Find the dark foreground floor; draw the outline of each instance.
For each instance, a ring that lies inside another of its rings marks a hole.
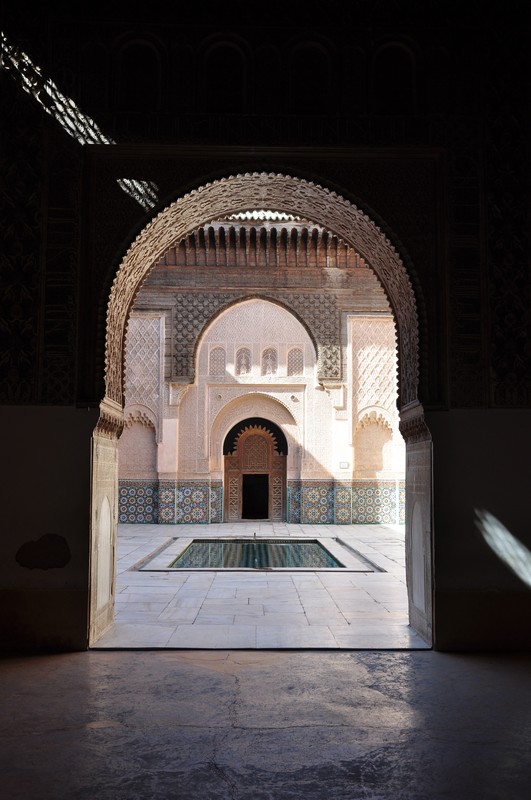
[[[10,800],[81,800],[188,799],[285,800],[294,798],[343,800],[428,800],[433,797],[454,800],[528,800],[531,796],[531,655],[452,655],[426,651],[394,652],[301,652],[93,651],[88,653],[10,658],[0,662],[2,708],[0,753],[1,795]]]

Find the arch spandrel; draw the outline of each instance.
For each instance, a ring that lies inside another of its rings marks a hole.
[[[300,179],[273,173],[245,173],[207,184],[177,200],[157,215],[142,231],[126,253],[112,286],[107,315],[106,367],[106,398],[122,406],[123,400],[123,347],[126,322],[137,291],[154,264],[173,243],[205,224],[233,213],[260,208],[270,208],[314,220],[335,233],[362,254],[381,282],[394,312],[398,331],[399,355],[399,389],[401,407],[407,406],[417,400],[418,378],[418,320],[413,289],[405,267],[397,252],[380,228],[353,204],[322,186]]]

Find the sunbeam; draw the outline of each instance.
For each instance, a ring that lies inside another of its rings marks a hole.
[[[1,52],[1,66],[17,80],[20,86],[36,100],[47,113],[55,119],[69,135],[77,140],[81,145],[90,144],[99,144],[114,145],[115,141],[103,133],[95,122],[81,111],[73,100],[63,95],[53,81],[44,77],[40,68],[33,63],[27,54],[9,43],[5,34],[0,32]],[[147,212],[157,204],[157,187],[154,183],[126,178],[117,179],[120,188],[134,198]]]
[[[476,517],[475,523],[487,543],[503,562],[508,565],[519,578],[531,588],[531,551],[523,544],[494,516],[486,510],[475,509]]]

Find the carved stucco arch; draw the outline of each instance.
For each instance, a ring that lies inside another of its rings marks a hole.
[[[288,442],[288,451],[287,468],[288,472],[296,470],[300,459],[300,432],[298,424],[286,405],[279,400],[264,393],[254,391],[231,400],[221,408],[212,423],[210,433],[210,461],[211,473],[221,472],[223,467],[222,460],[223,443],[227,434],[233,426],[250,417],[261,417],[268,419],[282,429]]]
[[[123,403],[123,370],[124,338],[128,316],[137,292],[154,264],[173,243],[200,227],[230,214],[261,208],[273,209],[316,221],[336,234],[362,254],[379,279],[391,304],[397,325],[399,361],[399,402],[402,409],[418,400],[418,321],[415,298],[409,277],[400,256],[380,228],[356,206],[339,195],[317,184],[282,174],[268,173],[247,173],[225,178],[205,185],[178,199],[158,214],[138,235],[124,257],[112,286],[108,308],[105,371],[106,396],[102,404],[99,426],[100,434],[113,436],[120,432]]]

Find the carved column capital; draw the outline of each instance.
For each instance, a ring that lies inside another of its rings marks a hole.
[[[114,400],[106,396],[100,404],[100,416],[95,430],[95,434],[109,439],[117,439],[121,435],[124,424],[124,418],[122,406]]]

